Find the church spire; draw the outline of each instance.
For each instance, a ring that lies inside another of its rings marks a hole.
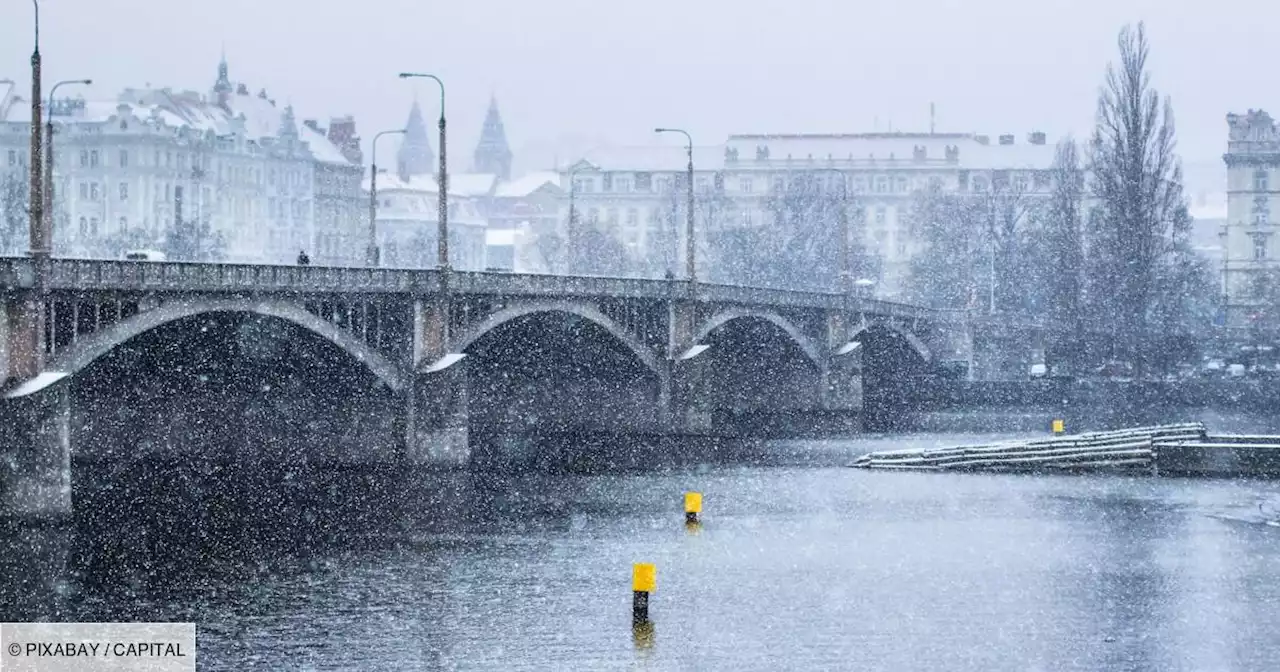
[[[225,106],[232,91],[232,85],[229,79],[229,71],[224,47],[217,70],[217,78],[213,87],[213,92],[215,100],[219,105]]]
[[[405,131],[396,158],[398,175],[405,181],[414,176],[434,174],[435,157],[419,105],[415,98],[405,127]]]
[[[474,168],[475,172],[495,174],[502,180],[510,180],[512,156],[505,134],[504,128],[495,97],[491,96],[491,100],[485,119],[480,139],[474,154]]]

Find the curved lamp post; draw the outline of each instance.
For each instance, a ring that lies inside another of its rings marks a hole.
[[[440,115],[438,123],[439,131],[439,171],[438,186],[439,190],[438,213],[438,265],[446,278],[450,269],[448,245],[448,221],[447,198],[448,180],[446,152],[445,88],[441,79],[433,74],[404,72],[399,74],[401,79],[420,78],[431,79],[439,85],[440,91]]]
[[[366,258],[366,265],[372,268],[380,265],[376,220],[377,212],[377,152],[378,140],[385,135],[405,134],[405,129],[397,129],[393,130],[387,130],[377,133],[374,137],[372,143],[369,226],[369,237]]]
[[[45,240],[51,244],[53,237],[54,168],[55,158],[53,146],[54,139],[53,110],[53,105],[56,93],[59,87],[70,84],[77,85],[92,85],[92,79],[79,79],[75,80],[63,80],[56,83],[50,88],[46,112],[45,141],[43,211]]]
[[[687,154],[688,158],[687,171],[687,228],[686,235],[687,251],[687,275],[691,286],[696,284],[694,224],[695,220],[694,207],[694,183],[693,142],[690,134],[686,130],[675,128],[660,128],[655,128],[655,133],[677,133],[685,136],[687,143]]]

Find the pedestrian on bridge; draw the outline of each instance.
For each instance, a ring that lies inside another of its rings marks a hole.
[[[297,260],[297,264],[301,266],[309,266],[310,262],[310,258],[309,257],[304,250],[299,253]]]

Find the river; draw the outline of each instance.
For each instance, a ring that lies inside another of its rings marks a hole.
[[[1278,576],[1280,485],[1271,482],[1088,476],[1019,476],[865,472],[842,467],[854,454],[895,446],[954,443],[989,436],[916,434],[844,441],[776,443],[753,464],[709,464],[597,473],[546,470],[526,474],[410,475],[391,480],[352,473],[267,494],[259,483],[229,494],[159,469],[140,490],[80,494],[95,510],[126,503],[109,516],[83,511],[72,528],[10,527],[0,567],[0,618],[4,620],[179,620],[199,623],[198,663],[201,670],[520,670],[1266,670],[1280,665],[1280,584]],[[632,632],[630,571],[636,561],[657,565],[651,634]],[[686,489],[704,493],[704,524],[698,531],[684,527],[681,506]],[[197,505],[172,499],[184,491]]]

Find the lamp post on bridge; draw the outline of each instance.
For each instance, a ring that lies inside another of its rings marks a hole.
[[[30,61],[32,81],[31,112],[30,162],[29,217],[29,255],[35,260],[36,274],[36,284],[42,295],[46,289],[45,263],[49,257],[49,245],[44,235],[43,216],[44,201],[42,188],[43,184],[42,174],[43,162],[41,124],[42,126],[42,110],[41,57],[39,49],[39,0],[32,0],[34,11],[34,46]]]
[[[682,129],[660,127],[655,129],[655,133],[677,133],[685,136],[687,143],[687,154],[688,158],[687,171],[687,227],[686,234],[687,274],[691,291],[696,288],[696,282],[695,255],[696,251],[695,240],[694,184],[693,143],[690,133]]]
[[[441,79],[433,74],[406,72],[402,72],[398,75],[402,79],[422,78],[434,80],[440,89],[439,146],[439,167],[438,186],[439,190],[438,207],[438,256],[437,263],[442,275],[443,288],[447,291],[450,268],[448,244],[448,216],[447,199],[448,179],[446,153],[445,87]]]
[[[380,265],[379,246],[378,248],[376,219],[377,213],[377,147],[378,140],[385,135],[404,134],[405,129],[397,129],[393,130],[387,130],[377,133],[374,137],[372,143],[369,226],[369,237],[366,256],[366,266],[373,268]]]
[[[53,148],[54,136],[53,111],[56,92],[59,87],[70,84],[81,85],[92,85],[92,79],[60,80],[51,87],[45,112],[46,119],[45,138],[43,213],[44,235],[51,248],[53,233],[53,217],[54,183],[53,176],[55,157]]]

